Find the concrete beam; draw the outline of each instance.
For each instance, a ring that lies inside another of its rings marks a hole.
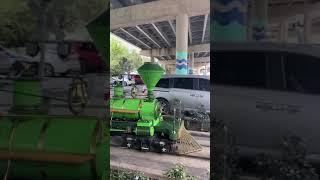
[[[210,57],[204,57],[200,58],[194,58],[194,65],[201,63],[210,63]],[[175,59],[170,60],[160,61],[161,63],[165,63],[167,65],[175,65],[176,63]]]
[[[168,39],[160,30],[154,23],[151,23],[151,24],[153,27],[162,38],[167,44],[170,48],[171,46],[171,45],[169,41],[166,39]]]
[[[191,26],[191,22],[189,22],[188,25],[188,29],[189,41],[191,45],[192,43],[192,35]]]
[[[149,49],[151,49],[151,47],[146,44],[139,39],[128,32],[122,28],[119,29],[137,41]]]
[[[151,41],[159,48],[161,48],[161,46],[154,40],[145,32],[138,26],[136,26],[136,30],[137,28],[139,32],[140,31],[143,35],[144,33],[144,37],[145,36]]]
[[[206,28],[208,20],[208,16],[210,15],[206,14],[205,17],[203,28],[202,41],[203,44],[206,30]]]
[[[313,15],[320,15],[320,10],[319,12],[320,7],[320,3],[315,3],[313,4],[305,5],[297,4],[289,5],[280,5],[272,7],[269,7],[268,11],[269,19],[269,23],[276,23],[281,22],[288,19],[288,18],[293,17],[299,14],[303,14],[306,12],[308,12]]]
[[[210,14],[210,1],[206,0],[182,0],[161,0],[159,1],[154,1],[149,3],[145,3],[116,9],[112,9],[110,13],[111,20],[110,24],[111,30],[114,30],[123,27],[130,27],[148,23],[171,20],[175,19],[178,14],[183,12],[188,14],[191,18],[191,16]],[[313,3],[315,4],[307,5],[296,4],[288,5],[282,5],[272,6],[268,8],[269,20],[270,23],[276,22],[280,22],[284,20],[294,16],[298,14],[303,14],[307,11],[311,13],[319,14],[320,3]]]
[[[176,53],[176,49],[174,48],[163,48],[161,49],[156,49],[146,50],[142,50],[140,53],[141,55],[148,56],[150,57],[152,53],[152,56],[160,56],[175,55]],[[197,45],[193,45],[188,47],[188,51],[189,53],[194,52],[210,52],[210,44],[201,44]]]
[[[173,25],[172,20],[168,20],[169,23],[171,28],[175,35],[176,35],[176,31],[174,26]]]
[[[141,4],[127,7],[115,9],[111,10],[110,15],[110,29],[113,30],[120,28],[127,27],[135,26],[148,23],[152,23],[161,21],[165,21],[175,19],[177,15],[181,13],[185,13],[189,15],[189,17],[194,16],[208,14],[210,13],[210,0],[182,0],[184,1],[178,0],[161,0],[159,1],[155,1],[148,3]]]

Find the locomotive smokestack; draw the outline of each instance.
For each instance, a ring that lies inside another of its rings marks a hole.
[[[142,79],[148,90],[148,97],[149,99],[153,99],[154,98],[153,94],[153,90],[156,85],[164,73],[165,72],[163,68],[162,68],[156,63],[148,62],[146,62],[137,70]]]

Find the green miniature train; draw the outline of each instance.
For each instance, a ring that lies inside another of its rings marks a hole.
[[[123,146],[130,148],[138,149],[144,151],[171,152],[179,152],[179,147],[177,144],[184,140],[186,132],[183,121],[179,118],[167,117],[162,116],[160,105],[156,98],[153,95],[153,90],[156,85],[164,73],[164,70],[156,63],[147,62],[138,69],[138,71],[148,90],[148,94],[146,98],[125,98],[123,88],[119,85],[114,88],[114,97],[110,100],[111,120],[111,129],[110,131],[111,135],[121,135],[123,138]],[[200,145],[195,142],[194,140],[189,138],[187,141],[191,141],[194,143],[186,142],[188,144],[193,144],[193,149],[201,149]]]
[[[38,67],[37,63],[31,63],[31,65],[20,70],[17,74],[22,76],[5,79],[13,80],[8,84],[12,85],[12,89],[0,89],[1,92],[6,92],[6,96],[12,95],[11,107],[8,112],[0,112],[0,132],[0,179],[9,180],[17,179],[32,180],[98,180],[96,179],[104,180],[109,178],[109,133],[105,117],[97,116],[97,113],[88,113],[76,114],[85,109],[89,108],[87,96],[84,92],[83,78],[84,79],[89,77],[74,77],[71,83],[67,82],[70,86],[69,92],[63,93],[62,98],[59,100],[56,94],[50,97],[45,95],[43,83],[47,82],[56,88],[61,89],[57,85],[48,80],[50,78],[38,77]],[[105,18],[108,15],[105,12],[88,24],[87,29],[94,40],[105,61],[107,57],[105,46],[107,38]],[[56,100],[63,102],[63,113],[57,111],[57,113],[49,114],[51,100]],[[106,104],[101,107],[93,107],[97,111],[105,114]],[[70,81],[72,78],[61,78],[60,82]],[[103,93],[96,93],[99,98],[103,97]],[[103,74],[103,83],[107,77]],[[102,84],[93,82],[91,87],[97,84]],[[63,87],[69,88],[68,85]],[[89,100],[94,101],[91,97]],[[100,102],[96,103],[100,106]]]
[[[44,104],[45,102],[42,94],[42,90],[40,81],[36,79],[20,79],[13,81],[13,105],[8,113],[0,116],[0,177],[6,179],[13,179],[17,178],[30,179],[71,179],[75,180],[88,179],[102,179],[106,178],[109,158],[108,150],[109,148],[107,136],[103,135],[105,128],[105,122],[96,117],[87,115],[79,116],[75,115],[71,116],[61,115],[48,115],[48,110]]]

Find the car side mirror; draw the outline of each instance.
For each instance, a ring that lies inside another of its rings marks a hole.
[[[34,57],[39,53],[40,49],[40,47],[38,43],[36,42],[29,42],[31,43],[27,43],[26,46],[26,54],[32,57]]]
[[[64,60],[71,54],[71,44],[69,43],[63,42],[59,42],[57,46],[57,52],[59,57]]]

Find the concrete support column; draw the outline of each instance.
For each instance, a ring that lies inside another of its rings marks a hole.
[[[284,43],[286,43],[288,40],[288,21],[284,20],[286,21],[281,22],[280,29],[280,41]]]
[[[311,14],[306,12],[304,15],[304,28],[303,32],[304,38],[304,43],[311,43],[312,35],[311,37],[312,33],[312,16]]]
[[[189,74],[194,74],[194,52],[191,52],[189,56],[190,61],[188,66],[189,72]]]
[[[187,60],[188,56],[188,36],[189,22],[189,18],[187,14],[179,14],[176,19],[176,74],[181,75],[181,74],[184,75],[188,74]]]
[[[214,42],[238,41],[243,41],[247,40],[247,16],[248,0],[213,0],[213,13],[211,13],[211,18],[213,21],[211,29],[211,36]]]
[[[150,51],[150,58],[152,63],[154,63],[155,62],[153,54],[151,49]]]
[[[266,35],[268,22],[268,0],[252,0],[252,4],[251,8],[252,8],[251,18],[249,18],[253,21],[252,24],[252,39],[257,41],[261,41],[266,39]]]

